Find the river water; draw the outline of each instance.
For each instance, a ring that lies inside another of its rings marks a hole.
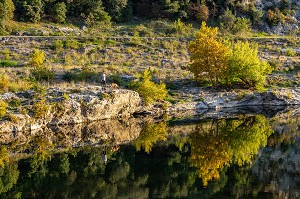
[[[130,198],[134,199],[151,198],[300,198],[300,140],[299,119],[297,115],[287,112],[270,118],[263,115],[238,115],[224,119],[202,119],[198,116],[178,118],[140,119],[133,119],[129,121],[102,121],[99,125],[85,126],[58,127],[26,135],[16,135],[14,139],[3,140],[0,152],[0,194],[1,198],[95,198]]]

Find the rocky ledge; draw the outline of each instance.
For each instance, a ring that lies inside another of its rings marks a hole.
[[[259,106],[266,107],[279,106],[283,106],[300,105],[300,88],[287,88],[273,89],[263,92],[259,92],[248,90],[221,91],[214,91],[210,89],[196,88],[184,88],[177,93],[175,97],[181,99],[181,101],[171,106],[166,110],[169,112],[173,112],[191,110],[198,110],[201,112],[208,109],[213,110],[220,110],[226,108],[256,107]]]
[[[194,113],[210,116],[220,115],[221,116],[227,115],[232,112],[238,112],[245,113],[249,110],[254,111],[259,107],[260,111],[269,107],[279,106],[296,105],[300,104],[300,88],[286,89],[274,89],[264,92],[258,92],[246,90],[224,91],[213,91],[212,89],[194,88],[183,88],[174,95],[177,102],[172,104],[169,102],[160,102],[150,106],[145,106],[138,93],[129,90],[121,89],[111,89],[103,90],[98,86],[92,86],[82,87],[78,86],[76,89],[60,88],[49,88],[45,95],[51,107],[42,118],[36,117],[32,111],[36,94],[34,91],[28,91],[16,93],[7,93],[0,95],[0,99],[4,100],[8,102],[15,101],[21,102],[29,111],[21,114],[19,110],[15,109],[10,109],[8,114],[14,116],[0,121],[0,132],[9,132],[32,131],[51,126],[86,123],[111,118],[129,117],[135,114],[140,114],[161,115],[166,113],[173,116],[190,111]]]
[[[43,117],[36,117],[35,113],[30,110],[33,110],[35,97],[37,93],[33,91],[28,91],[16,93],[7,93],[0,95],[0,99],[4,100],[8,102],[15,101],[21,102],[27,107],[28,113],[22,114],[17,110],[10,110],[8,115],[13,115],[14,120],[8,119],[0,122],[0,132],[8,132],[31,131],[43,128],[47,126],[71,124],[87,123],[110,118],[127,117],[131,115],[139,109],[142,105],[142,101],[137,92],[128,90],[116,89],[102,90],[102,88],[97,86],[92,86],[81,88],[79,87],[75,89],[51,88],[48,89],[45,95],[51,106]]]

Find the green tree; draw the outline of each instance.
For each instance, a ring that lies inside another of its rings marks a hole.
[[[109,24],[111,19],[111,18],[106,11],[105,11],[101,1],[99,2],[92,1],[94,2],[92,3],[87,11],[87,13],[85,19],[86,24],[90,27],[99,25],[104,24]]]
[[[179,1],[177,0],[161,0],[161,2],[164,6],[164,10],[167,15],[171,15],[177,13],[179,11],[180,7]]]
[[[224,13],[219,17],[220,24],[220,28],[222,32],[231,32],[232,29],[236,20],[236,16],[233,14],[231,10],[227,9],[226,9]]]
[[[244,36],[244,35],[249,33],[251,28],[251,24],[250,20],[246,18],[242,18],[238,17],[234,24],[232,28],[232,33],[234,33],[236,35],[240,36]]]
[[[12,20],[14,16],[14,12],[15,8],[14,4],[12,0],[0,0],[0,31],[6,29],[6,24],[8,20]]]
[[[209,9],[207,5],[203,4],[190,3],[188,7],[189,15],[193,17],[194,19],[202,21],[207,21],[207,20],[209,16]]]
[[[229,59],[229,67],[227,72],[228,79],[232,84],[236,78],[247,87],[254,87],[260,90],[265,85],[266,79],[266,75],[272,72],[271,66],[267,62],[259,60],[258,53],[258,44],[252,44],[245,42],[238,41],[237,43],[232,44],[232,53]]]
[[[151,82],[152,76],[150,69],[146,69],[142,74],[138,82],[133,82],[130,84],[130,88],[131,87],[135,90],[143,97],[146,104],[150,104],[156,101],[157,100],[162,100],[166,97],[167,93],[166,85],[162,83],[158,84],[157,84],[152,81]]]
[[[13,1],[11,0],[0,0],[0,20],[12,20],[14,16],[15,7]]]
[[[55,6],[55,21],[59,23],[64,23],[66,19],[66,13],[67,11],[66,6],[64,2],[58,2],[60,3],[56,3]]]
[[[267,15],[267,22],[270,23],[268,24],[272,26],[277,25],[281,22],[284,22],[285,21],[285,17],[283,13],[277,8],[275,8],[273,12],[273,10],[268,10]]]
[[[40,21],[43,13],[43,5],[42,0],[34,0],[28,1],[28,0],[23,2],[23,7],[25,10],[25,15],[23,19],[26,21],[29,21],[35,23]]]
[[[192,63],[189,67],[189,69],[194,75],[196,80],[199,80],[204,77],[208,77],[213,86],[218,85],[222,79],[223,79],[227,69],[227,65],[228,61],[229,53],[230,52],[228,47],[222,43],[221,39],[217,37],[218,32],[218,28],[213,28],[207,27],[205,22],[202,22],[202,25],[200,29],[196,34],[196,38],[189,44],[189,49],[191,53],[191,59]]]
[[[123,18],[123,17],[125,14],[129,14],[131,13],[127,13],[123,12],[127,9],[128,9],[127,11],[131,12],[132,15],[132,11],[130,11],[130,7],[131,5],[129,1],[127,0],[106,0],[103,2],[106,9],[106,10],[112,18],[113,21],[118,21],[116,22],[124,21]],[[129,17],[130,19],[130,16],[126,16]]]

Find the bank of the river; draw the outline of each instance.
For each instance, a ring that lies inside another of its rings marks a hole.
[[[42,115],[37,116],[33,109],[42,110],[43,108],[37,106],[38,102],[35,98],[37,93],[33,91],[29,91],[14,93],[7,93],[0,95],[0,99],[4,100],[10,104],[19,104],[19,108],[10,108],[8,112],[9,117],[4,118],[0,123],[0,132],[11,132],[34,131],[47,127],[61,125],[88,123],[105,119],[130,117],[134,115],[144,115],[159,116],[166,114],[173,116],[184,115],[188,111],[193,112],[190,114],[198,114],[208,118],[215,115],[220,116],[225,116],[229,113],[239,113],[248,112],[261,113],[266,108],[274,106],[276,110],[280,110],[282,106],[300,105],[300,89],[272,89],[262,93],[248,90],[230,91],[216,91],[199,88],[183,88],[176,93],[172,102],[160,102],[150,106],[145,106],[141,97],[134,91],[123,89],[114,89],[108,88],[104,90],[99,86],[94,86],[82,87],[78,86],[77,89],[59,88],[49,88],[46,93],[44,98],[46,98],[45,104],[39,104],[39,106],[48,106],[47,111]]]

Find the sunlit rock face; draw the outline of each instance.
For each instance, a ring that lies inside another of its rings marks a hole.
[[[138,94],[133,91],[120,89],[116,90],[102,91],[101,87],[95,87],[86,89],[79,93],[72,93],[68,95],[69,99],[63,99],[61,96],[66,90],[61,91],[59,88],[49,89],[47,95],[47,101],[53,104],[51,108],[43,118],[35,118],[32,113],[26,114],[13,114],[18,119],[15,121],[7,121],[9,120],[0,121],[0,132],[9,132],[34,131],[49,126],[54,125],[75,124],[95,121],[112,118],[127,117],[131,115],[141,107],[142,101]],[[22,93],[15,97],[20,100],[27,101],[33,96],[29,93]],[[59,104],[59,108],[57,108],[57,104]],[[0,96],[1,99],[4,96]]]

